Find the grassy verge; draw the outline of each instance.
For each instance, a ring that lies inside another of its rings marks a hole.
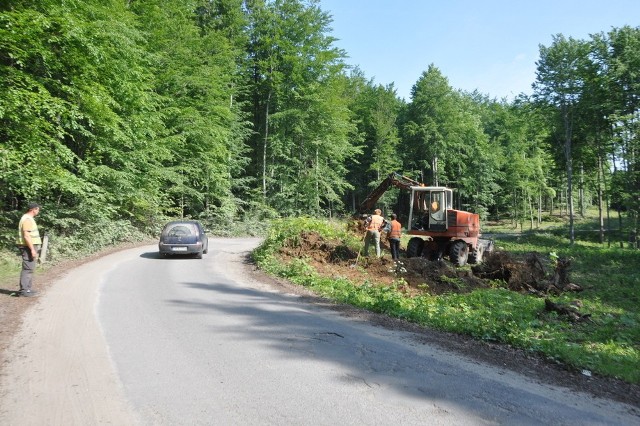
[[[533,251],[545,254],[553,253],[573,259],[571,281],[585,287],[583,292],[550,297],[554,302],[565,303],[578,301],[581,305],[580,312],[591,314],[590,321],[573,323],[554,313],[544,311],[544,299],[506,290],[497,282],[495,288],[479,290],[466,294],[451,293],[437,296],[425,294],[409,297],[398,288],[402,285],[382,286],[372,282],[356,283],[319,275],[302,257],[286,263],[277,257],[278,249],[283,246],[295,247],[302,233],[312,229],[328,239],[337,239],[347,246],[357,248],[360,241],[346,232],[343,224],[300,218],[274,222],[269,235],[255,252],[254,257],[259,266],[268,272],[309,288],[319,294],[337,301],[402,318],[427,326],[468,335],[481,339],[505,343],[540,354],[575,368],[621,379],[633,383],[640,383],[640,271],[640,251],[615,248],[603,248],[593,243],[577,243],[571,246],[562,237],[551,235],[527,235],[498,243],[515,256]]]

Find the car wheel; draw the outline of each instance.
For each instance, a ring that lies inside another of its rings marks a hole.
[[[203,257],[203,251],[199,251],[201,252],[198,252],[195,256],[196,259],[202,259]]]

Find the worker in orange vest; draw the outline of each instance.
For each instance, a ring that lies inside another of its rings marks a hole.
[[[366,231],[364,252],[365,250],[365,256],[369,256],[369,247],[372,242],[375,246],[376,252],[376,256],[379,258],[381,254],[380,245],[380,232],[384,227],[386,221],[384,219],[381,215],[381,209],[375,209],[374,214],[367,218],[365,222]]]
[[[397,220],[397,216],[395,213],[391,215],[390,230],[387,237],[389,241],[391,251],[392,259],[395,261],[399,260],[399,253],[401,236],[401,232],[402,224]]]

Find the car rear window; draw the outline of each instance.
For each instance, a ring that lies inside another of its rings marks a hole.
[[[163,234],[172,237],[182,236],[181,237],[196,235],[198,234],[195,224],[187,224],[182,223],[178,224],[167,226],[163,232]]]

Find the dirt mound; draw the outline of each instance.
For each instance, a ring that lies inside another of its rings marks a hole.
[[[571,262],[569,258],[551,258],[545,261],[539,253],[533,252],[527,254],[523,260],[516,259],[506,252],[498,251],[486,256],[482,264],[472,267],[473,274],[481,279],[498,280],[507,284],[510,290],[531,293],[540,295],[555,294],[568,291],[581,291],[582,287],[569,281],[569,274]],[[548,268],[553,271],[551,275],[547,272]]]
[[[297,258],[304,257],[320,263],[326,263],[328,262],[338,264],[357,257],[358,253],[342,243],[338,241],[325,240],[321,235],[316,232],[311,231],[301,233],[300,238],[291,241],[280,249],[280,254],[286,257]]]
[[[400,289],[410,294],[427,293],[431,294],[456,293],[465,293],[480,288],[495,287],[496,282],[514,291],[532,293],[543,295],[576,289],[580,287],[568,283],[568,264],[562,258],[557,260],[553,276],[549,276],[547,270],[551,264],[536,253],[530,253],[523,259],[517,259],[503,251],[494,252],[486,255],[482,264],[474,266],[471,270],[464,268],[456,268],[450,263],[442,260],[432,261],[422,258],[405,258],[402,252],[400,263],[390,260],[388,243],[383,240],[381,246],[385,254],[382,258],[366,257],[350,248],[341,241],[324,239],[318,232],[309,231],[301,234],[298,238],[290,240],[280,251],[280,256],[286,261],[295,258],[305,258],[319,273],[329,276],[346,278],[355,283],[373,282],[383,285],[398,285]]]
[[[486,256],[483,263],[472,268],[474,274],[483,279],[498,280],[509,284],[509,288],[515,291],[527,290],[545,277],[544,268],[538,258],[532,255],[528,256],[525,261],[518,261],[504,251],[497,251]]]

